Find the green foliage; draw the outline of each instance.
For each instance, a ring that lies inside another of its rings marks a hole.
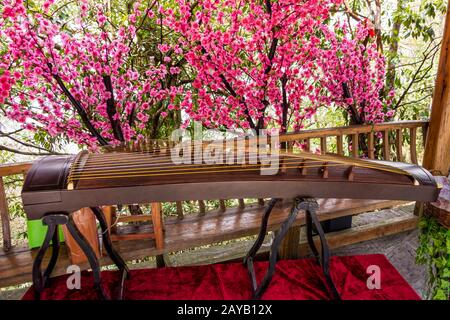
[[[419,224],[420,232],[419,238],[420,242],[419,246],[417,250],[416,263],[426,265],[428,269],[429,283],[427,295],[430,298],[437,300],[450,300],[450,231],[442,226],[432,217],[422,217]]]

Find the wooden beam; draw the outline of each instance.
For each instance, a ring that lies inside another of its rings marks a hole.
[[[375,223],[355,227],[341,231],[326,234],[327,241],[330,249],[333,249],[361,242],[375,239],[415,229],[418,223],[418,217],[413,215],[403,216],[390,219]],[[300,243],[299,250],[299,255],[304,256],[308,254],[310,250],[306,240]],[[319,249],[320,247],[320,240],[317,236],[313,239]]]
[[[4,164],[0,165],[0,177],[8,176],[17,174],[21,174],[25,173],[31,168],[32,164],[31,162],[24,162],[24,163]]]
[[[437,69],[438,71],[433,95],[431,115],[426,142],[423,164],[424,167],[441,175],[448,175],[450,167],[450,12],[450,1],[448,4],[441,49],[439,64]]]

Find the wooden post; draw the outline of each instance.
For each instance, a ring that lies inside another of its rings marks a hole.
[[[410,129],[410,150],[411,162],[414,164],[418,164],[417,155],[417,142],[416,144],[417,138],[417,128],[415,127],[411,128]]]
[[[327,150],[327,142],[326,137],[321,137],[320,140],[321,150],[321,154],[326,154]]]
[[[338,135],[336,136],[337,142],[337,154],[340,155],[344,155],[343,146],[343,137],[342,135]]]
[[[198,202],[199,208],[199,214],[200,216],[204,216],[206,213],[206,206],[204,201],[203,200],[199,200]]]
[[[184,217],[182,202],[181,201],[177,201],[176,203],[177,213],[178,219],[182,220]]]
[[[280,259],[297,259],[299,254],[300,240],[300,235],[301,227],[299,226],[292,226],[288,231],[286,235],[281,244],[279,254]]]
[[[423,166],[435,173],[444,175],[448,175],[450,167],[450,12],[450,1],[448,5],[440,56],[437,76],[433,96],[430,123],[426,140],[426,146],[424,155]]]
[[[359,154],[359,136],[357,133],[352,135],[352,157],[357,158],[358,158]]]
[[[11,238],[10,220],[7,203],[6,200],[6,194],[2,176],[0,176],[0,216],[2,225],[3,239],[3,247],[4,251],[8,251],[10,250],[12,245]]]
[[[368,155],[369,159],[374,159],[375,157],[374,137],[374,132],[373,131],[368,134],[368,141],[369,147],[368,145],[369,150],[368,151]]]
[[[403,137],[403,133],[401,128],[398,128],[396,134],[396,146],[397,160],[398,162],[402,162],[402,153]]]
[[[390,153],[389,136],[389,130],[385,130],[384,132],[383,130],[383,159],[387,161],[391,160],[390,159]]]
[[[162,213],[162,208],[161,203],[152,203],[151,206],[151,213],[152,219],[153,229],[155,236],[156,249],[162,249],[164,246],[163,226]]]

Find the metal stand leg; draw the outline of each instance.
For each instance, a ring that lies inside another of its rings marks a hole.
[[[332,294],[334,300],[340,300],[340,296],[334,284],[330,275],[329,268],[329,262],[330,254],[328,245],[324,234],[323,229],[317,217],[316,212],[318,206],[316,201],[312,199],[302,199],[303,203],[307,205],[304,209],[306,213],[307,229],[307,236],[309,245],[316,259],[321,266],[327,282],[328,287]],[[321,251],[322,255],[320,259],[317,249],[314,242],[312,238],[312,225],[314,224],[321,242]]]
[[[273,199],[266,210],[264,214],[261,229],[258,238],[246,258],[246,261],[253,287],[253,299],[259,299],[267,288],[275,272],[275,267],[277,262],[278,252],[282,241],[289,229],[295,221],[299,210],[296,204],[293,207],[287,218],[281,226],[270,247],[269,266],[263,279],[258,286],[253,266],[253,258],[262,243],[261,236],[264,235],[267,230],[267,223],[272,209],[278,199]]]
[[[257,289],[257,283],[253,263],[254,258],[262,245],[267,231],[268,221],[273,208],[280,199],[271,199],[266,209],[262,218],[261,227],[257,238],[255,242],[245,257],[243,262],[247,267],[251,281],[252,281],[252,286],[254,293]]]
[[[94,251],[83,235],[76,226],[76,225],[73,219],[72,214],[69,214],[67,223],[67,227],[69,231],[72,236],[76,241],[86,256],[90,264],[94,278],[94,286],[97,292],[99,299],[104,300],[108,298],[105,294],[101,285],[101,277],[100,266],[97,258]]]
[[[46,278],[42,276],[41,268],[42,262],[46,252],[49,247],[51,241],[56,230],[57,225],[54,222],[50,217],[45,217],[42,222],[48,226],[46,235],[42,245],[37,254],[33,263],[32,272],[33,284],[35,292],[35,299],[39,300],[42,292],[45,286],[45,282]],[[51,272],[50,268],[51,266],[51,260],[47,268],[46,273],[47,271]]]
[[[318,264],[321,265],[330,291],[335,299],[339,300],[340,298],[329,273],[329,259],[330,255],[328,245],[321,225],[316,215],[316,211],[318,208],[318,204],[314,199],[308,198],[296,198],[293,206],[289,215],[280,228],[272,243],[270,251],[269,266],[263,279],[258,286],[253,265],[253,259],[263,242],[267,229],[268,220],[271,212],[274,206],[279,199],[272,199],[268,207],[265,212],[262,220],[261,229],[257,239],[245,258],[244,262],[247,266],[252,283],[253,293],[253,298],[258,299],[262,296],[270,283],[275,270],[279,248],[283,239],[294,222],[300,210],[305,211],[306,215],[307,239],[312,252],[314,255]],[[322,255],[320,256],[313,239],[312,228],[313,224],[315,226],[321,242],[321,251]]]
[[[58,259],[60,246],[59,241],[59,232],[57,224],[56,226],[55,224],[52,239],[52,255],[46,270],[45,271],[43,276],[44,282],[44,286],[46,286],[53,270],[56,265],[57,259]]]
[[[126,263],[123,259],[114,248],[112,244],[105,217],[102,209],[98,207],[91,207],[91,209],[94,214],[99,222],[102,232],[103,243],[108,254],[111,259],[122,273],[120,287],[119,285],[117,297],[120,301],[123,295],[124,285],[125,279],[129,279],[129,270]]]

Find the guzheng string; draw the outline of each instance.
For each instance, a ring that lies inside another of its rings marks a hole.
[[[83,177],[96,177],[106,175],[110,173],[122,173],[126,174],[131,173],[131,174],[135,173],[164,172],[168,173],[173,172],[189,171],[198,170],[198,172],[202,172],[206,170],[215,169],[233,168],[233,170],[237,170],[238,168],[257,167],[263,169],[269,169],[260,164],[227,165],[226,164],[217,166],[209,165],[188,164],[186,165],[177,165],[175,171],[172,166],[147,167],[128,169],[127,170],[119,169],[115,169],[96,171],[80,171],[72,175],[72,178]],[[321,165],[306,165],[302,166],[301,163],[298,163],[298,159],[291,161],[285,161],[282,165],[289,164],[296,164],[296,167],[307,168],[315,168],[327,166],[344,166],[341,164],[335,164],[325,165],[322,161]]]
[[[195,174],[218,173],[245,172],[250,171],[270,170],[274,170],[270,168],[259,167],[255,168],[240,168],[221,170],[192,171],[178,172],[182,170],[175,170],[165,172],[157,171],[154,173],[130,174],[117,175],[95,176],[81,176],[72,179],[81,180],[104,179],[131,178],[136,177],[170,176],[168,175],[190,175]],[[322,167],[324,166],[305,166],[305,168],[313,168]],[[285,169],[294,168],[298,168],[298,164],[297,166],[286,166]],[[328,165],[329,167],[334,166],[344,166],[341,164],[334,164],[332,165]]]
[[[80,156],[74,163],[69,176],[69,181],[78,180],[107,179],[159,176],[182,174],[194,174],[240,172],[263,170],[274,170],[270,167],[265,167],[260,164],[253,164],[249,163],[241,164],[224,164],[217,166],[206,164],[190,164],[176,165],[172,162],[167,162],[171,157],[167,149],[159,148],[155,148],[151,151],[142,150],[142,148],[134,150],[127,149],[123,152],[123,148],[106,154],[89,154],[87,161],[82,161]],[[358,159],[350,159],[342,157],[322,155],[316,155],[302,151],[296,153],[280,150],[278,155],[286,157],[280,161],[280,166],[285,169],[294,168],[319,168],[354,165],[369,168],[409,175],[405,171],[380,164],[364,162]],[[261,148],[256,148],[246,145],[242,147],[238,147],[234,144],[231,149],[234,151],[244,151],[245,161],[256,160],[251,157],[258,157],[258,151],[262,150],[267,151]],[[216,147],[223,147],[228,145],[225,142],[217,143],[212,142],[206,143],[201,144],[202,148],[211,146]],[[124,169],[119,166],[142,166],[137,168]],[[251,156],[245,152],[256,151],[256,156]],[[120,168],[108,169],[104,169],[116,166]],[[222,152],[223,155],[227,156],[227,152]],[[308,161],[308,164],[300,162]],[[295,167],[290,165],[295,163]],[[167,146],[171,145],[167,142]]]
[[[105,170],[105,168],[119,167],[130,166],[142,166],[149,165],[153,166],[160,165],[167,165],[170,167],[174,167],[181,168],[187,166],[194,166],[213,165],[211,164],[200,163],[180,164],[175,164],[170,157],[166,158],[161,158],[156,161],[130,160],[106,162],[107,163],[99,163],[91,164],[87,162],[82,166],[74,167],[72,172],[76,173],[83,172],[91,172],[97,169],[101,170]],[[249,162],[246,164],[254,164],[260,159],[256,154],[255,156],[245,157],[247,158],[242,157],[241,161],[245,160]],[[285,156],[279,161],[292,160],[297,162],[302,159],[295,157]],[[243,163],[232,163],[234,164],[224,162],[223,165],[229,166],[236,165],[246,165]],[[313,160],[308,163],[323,163],[324,161]]]

